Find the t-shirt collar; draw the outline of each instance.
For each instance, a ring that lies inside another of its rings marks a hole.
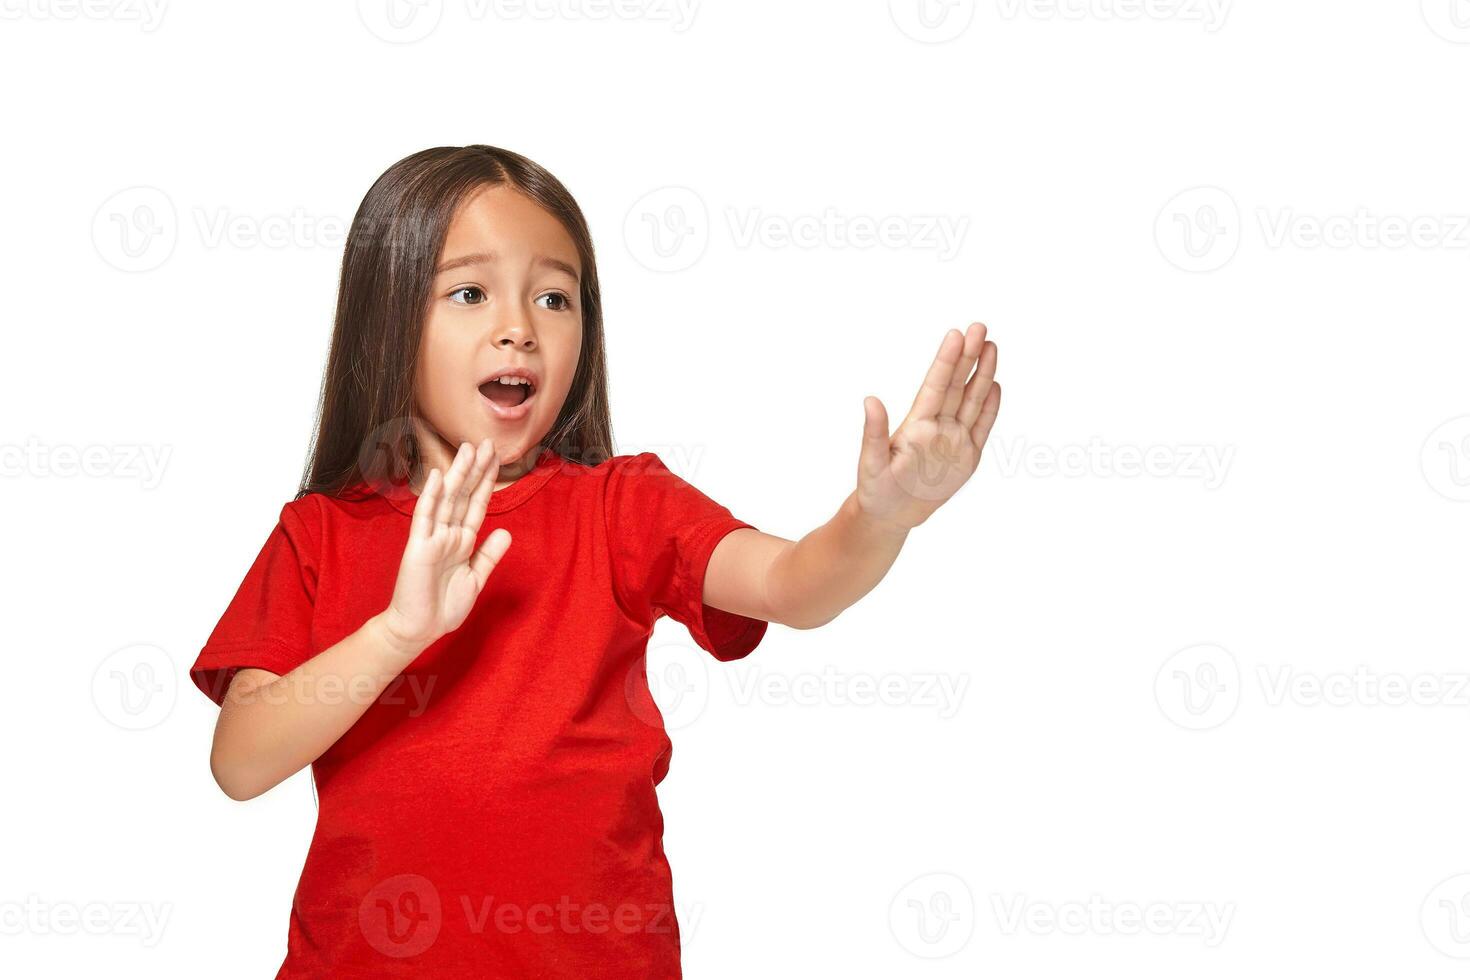
[[[502,513],[519,505],[528,499],[548,481],[560,468],[562,457],[549,447],[544,447],[533,468],[506,487],[493,492],[486,511],[487,515]],[[370,489],[366,483],[359,484],[359,489],[366,489],[385,499],[399,512],[411,517],[418,498],[406,480]]]

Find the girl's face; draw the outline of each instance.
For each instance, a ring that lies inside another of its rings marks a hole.
[[[460,443],[492,438],[501,459],[500,480],[514,479],[534,466],[539,440],[549,432],[567,396],[577,366],[582,340],[582,311],[580,307],[580,261],[573,240],[555,217],[508,184],[476,190],[463,202],[450,223],[429,299],[414,387],[418,415],[431,430],[420,442],[425,460],[417,484],[433,465],[445,471]],[[506,384],[492,379],[504,376],[529,383]]]

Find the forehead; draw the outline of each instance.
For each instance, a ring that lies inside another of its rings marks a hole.
[[[539,255],[561,260],[581,270],[577,246],[559,220],[529,197],[507,185],[483,186],[474,191],[460,204],[452,218],[447,231],[442,256],[446,261],[467,253],[492,251],[508,259],[525,259]]]

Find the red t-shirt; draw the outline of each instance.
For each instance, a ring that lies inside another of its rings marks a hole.
[[[432,977],[679,978],[679,935],[655,789],[667,772],[672,747],[648,690],[643,659],[654,621],[665,613],[685,625],[698,645],[722,661],[743,657],[757,646],[769,624],[703,604],[704,569],[718,540],[745,524],[645,452],[586,467],[546,449],[532,470],[493,496],[477,540],[504,526],[514,539],[465,623],[424,651],[313,766],[320,812],[293,904],[281,978]],[[257,666],[282,675],[351,633],[389,605],[416,498],[403,485],[387,493],[310,494],[289,503],[190,671],[198,687],[218,703],[237,668]],[[351,685],[316,697],[351,697]]]

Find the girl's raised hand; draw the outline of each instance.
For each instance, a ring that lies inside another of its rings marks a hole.
[[[487,438],[474,448],[463,442],[446,476],[432,468],[414,508],[411,527],[390,604],[383,617],[392,639],[406,649],[421,650],[464,623],[488,578],[512,542],[509,531],[497,527],[476,550],[475,542],[495,485],[500,462],[492,441]]]
[[[886,526],[905,531],[922,523],[967,481],[978,465],[982,451],[998,413],[1001,391],[995,380],[997,346],[986,339],[986,326],[973,322],[963,335],[953,329],[947,332],[907,416],[890,437],[886,409],[877,397],[865,398],[865,430],[859,465],[857,496],[862,513]]]

